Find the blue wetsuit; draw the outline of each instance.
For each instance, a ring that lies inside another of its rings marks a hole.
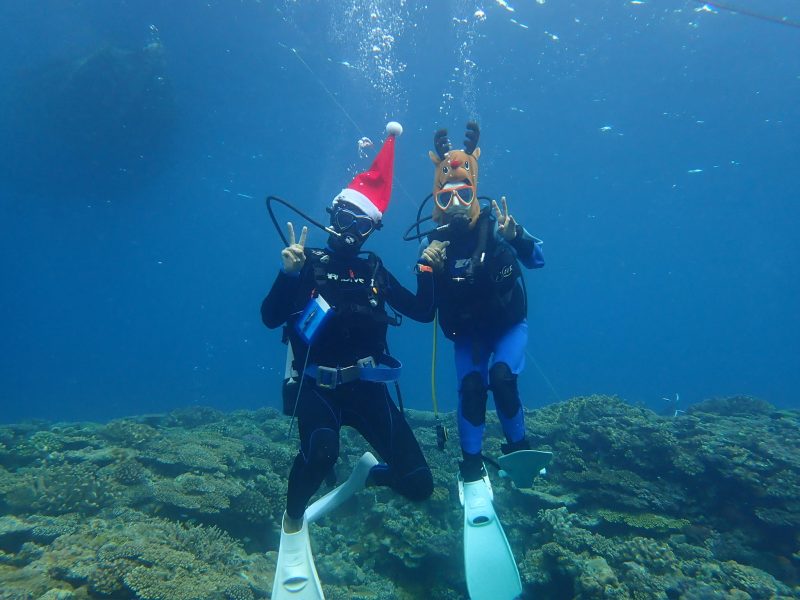
[[[461,471],[470,470],[470,478],[476,476],[479,469],[488,389],[492,390],[496,409],[508,444],[504,446],[505,452],[527,448],[523,413],[516,378],[525,366],[525,350],[528,338],[527,301],[520,263],[528,268],[539,268],[545,265],[540,242],[518,225],[515,239],[510,242],[505,241],[497,230],[495,218],[489,209],[484,209],[474,227],[458,235],[441,234],[430,239],[449,240],[444,267],[435,277],[436,304],[443,333],[454,342],[459,395],[458,421],[461,446],[465,461]]]

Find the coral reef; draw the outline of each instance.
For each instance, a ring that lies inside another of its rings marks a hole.
[[[532,447],[555,452],[547,477],[537,479],[533,488],[521,489],[492,473],[496,507],[519,563],[525,597],[592,599],[784,599],[800,597],[800,417],[796,411],[777,411],[766,402],[746,397],[707,400],[669,419],[611,396],[580,397],[525,414]],[[0,427],[0,599],[89,600],[114,597],[123,600],[254,600],[270,596],[288,473],[297,449],[286,437],[286,419],[273,409],[226,414],[210,408],[189,408],[169,413],[116,420],[106,424],[31,422]],[[465,596],[461,545],[463,521],[454,479],[460,454],[456,440],[437,451],[433,414],[410,410],[406,413],[434,472],[435,492],[429,501],[416,505],[383,488],[369,488],[312,527],[312,545],[327,598],[457,599]],[[366,447],[360,435],[344,430],[338,469],[341,480]],[[497,457],[502,436],[496,418],[489,418],[484,452]],[[442,415],[446,425],[455,431],[454,414]]]

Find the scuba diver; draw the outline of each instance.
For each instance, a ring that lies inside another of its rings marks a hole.
[[[290,362],[297,376],[284,409],[298,421],[300,447],[291,469],[272,598],[323,598],[309,543],[308,523],[316,521],[366,485],[388,486],[410,500],[425,500],[433,493],[433,476],[412,430],[390,396],[386,384],[399,378],[402,365],[387,353],[386,336],[388,325],[399,324],[398,312],[416,320],[433,318],[433,277],[430,252],[424,254],[417,264],[417,294],[405,289],[373,253],[361,251],[364,243],[381,224],[391,196],[395,138],[403,132],[399,123],[391,122],[385,127],[388,136],[368,171],[359,174],[332,200],[326,248],[306,248],[307,226],[296,241],[292,222],[288,222],[288,243],[281,253],[282,266],[261,308],[262,320],[269,329],[286,324],[285,330],[294,359]],[[327,477],[338,458],[340,429],[344,424],[358,430],[383,462],[367,452],[360,458],[348,480],[307,508],[308,502]]]
[[[435,278],[436,306],[442,333],[453,342],[458,383],[458,428],[463,459],[460,463],[458,481],[460,498],[465,510],[464,546],[467,586],[472,600],[513,598],[521,593],[521,584],[515,560],[492,504],[493,495],[484,460],[502,468],[501,475],[509,474],[519,487],[529,487],[537,474],[550,460],[550,453],[531,451],[525,432],[524,415],[516,379],[524,366],[528,333],[526,293],[520,263],[531,269],[544,267],[542,242],[528,233],[509,212],[505,197],[482,208],[477,194],[479,147],[479,126],[471,121],[467,125],[464,149],[453,149],[444,128],[434,135],[434,150],[428,154],[435,166],[433,190],[433,219],[437,227],[426,233],[419,233],[420,219],[415,224],[419,238],[427,237],[429,244],[424,254],[432,258]],[[503,456],[495,463],[481,453],[489,389],[493,395],[495,406],[506,440],[502,447]]]

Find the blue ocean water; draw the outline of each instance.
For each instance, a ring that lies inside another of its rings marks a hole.
[[[0,421],[32,418],[89,420],[206,404],[227,410],[278,404],[285,353],[278,334],[260,323],[259,306],[278,269],[281,245],[264,208],[266,194],[282,196],[319,219],[335,194],[372,160],[359,156],[357,140],[365,135],[378,143],[387,120],[399,120],[406,130],[397,145],[394,196],[383,227],[369,242],[399,279],[412,287],[416,245],[400,239],[430,188],[432,133],[445,126],[458,143],[468,118],[480,121],[481,194],[507,197],[514,217],[545,242],[546,268],[525,274],[530,295],[530,362],[520,381],[526,406],[534,407],[582,394],[605,393],[654,406],[679,393],[681,406],[710,397],[745,394],[795,408],[800,384],[798,235],[800,169],[800,6],[793,0],[734,0],[724,6],[684,0],[643,1],[327,2],[304,0],[182,3],[54,0],[43,4],[3,3],[0,7],[0,229],[0,308],[4,322],[0,345]],[[407,407],[429,408],[431,327],[407,321],[390,336],[391,351],[404,362],[403,397]],[[437,398],[445,411],[456,405],[450,344],[439,337]],[[309,244],[324,243],[322,233],[312,229]],[[756,14],[787,18],[781,25]]]

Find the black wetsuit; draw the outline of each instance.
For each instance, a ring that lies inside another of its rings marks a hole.
[[[294,369],[302,375],[305,365],[345,368],[368,356],[377,359],[386,352],[385,343],[387,328],[392,318],[385,312],[387,304],[400,313],[417,320],[431,320],[433,313],[433,282],[431,272],[419,272],[417,295],[405,289],[383,266],[376,256],[363,253],[356,257],[325,250],[306,248],[306,262],[299,274],[279,273],[261,307],[262,319],[267,327],[274,328],[285,324],[294,355]],[[361,380],[340,384],[332,389],[318,386],[314,377],[304,377],[296,410],[300,440],[300,449],[290,473],[287,500],[287,514],[296,520],[302,517],[309,500],[319,487],[338,458],[340,428],[345,425],[355,428],[377,452],[384,464],[375,465],[370,473],[370,483],[389,486],[410,499],[421,500],[429,497],[433,489],[432,475],[413,432],[393,402],[385,384]],[[295,323],[312,297],[320,294],[333,308],[333,314],[322,327],[309,348],[297,331]]]

